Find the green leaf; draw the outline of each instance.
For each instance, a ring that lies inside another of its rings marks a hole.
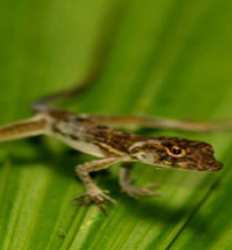
[[[111,114],[147,114],[181,119],[208,120],[232,118],[231,111],[232,100],[231,47],[232,42],[231,23],[232,2],[228,0],[199,0],[181,1],[165,0],[125,1],[121,0],[41,1],[6,1],[1,1],[0,20],[1,39],[0,76],[1,81],[0,98],[0,123],[5,124],[31,115],[30,105],[37,97],[71,86],[73,82],[82,80],[94,63],[102,69],[101,74],[92,89],[78,100],[69,101],[69,108],[77,112]],[[110,174],[100,173],[94,177],[101,187],[108,188],[119,204],[109,207],[106,216],[95,207],[81,207],[73,204],[71,199],[84,191],[82,184],[74,176],[74,166],[87,158],[52,140],[26,140],[0,144],[0,250],[23,250],[27,249],[40,250],[63,250],[92,249],[96,250],[157,249],[231,249],[232,243],[231,201],[232,175],[230,171],[232,143],[230,133],[210,134],[175,133],[171,131],[163,131],[155,134],[173,135],[206,141],[214,145],[218,159],[224,162],[224,170],[219,173],[178,172],[169,170],[159,171],[151,167],[140,164],[136,166],[134,177],[140,185],[152,182],[160,183],[162,195],[154,198],[134,200],[120,193],[117,181],[118,166],[114,167]],[[96,44],[105,49],[106,54],[99,54],[93,59]]]

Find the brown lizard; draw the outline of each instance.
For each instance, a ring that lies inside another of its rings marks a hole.
[[[85,186],[86,192],[82,198],[88,202],[93,202],[100,206],[106,201],[114,201],[111,197],[97,186],[89,175],[93,172],[105,169],[117,163],[122,163],[119,178],[119,182],[123,191],[134,197],[145,195],[153,195],[156,193],[149,188],[137,187],[132,185],[130,173],[132,169],[131,164],[127,163],[139,162],[162,168],[175,168],[204,171],[211,171],[220,170],[223,166],[215,159],[212,146],[207,143],[178,138],[168,137],[146,137],[135,134],[123,132],[112,127],[134,125],[140,127],[174,129],[201,132],[218,131],[231,129],[232,123],[198,123],[194,122],[165,119],[133,116],[108,116],[78,115],[49,106],[50,102],[80,94],[87,89],[92,83],[97,81],[107,63],[107,58],[112,46],[114,39],[115,29],[120,26],[121,15],[109,15],[112,20],[103,23],[109,26],[102,33],[95,49],[95,56],[87,76],[84,81],[76,87],[47,96],[42,98],[33,105],[34,110],[36,113],[32,118],[8,125],[0,128],[0,142],[42,135],[48,135],[59,139],[75,149],[94,156],[100,159],[81,164],[75,168],[76,175],[81,179]]]
[[[51,101],[63,95],[59,94],[44,98],[35,103],[34,108],[37,114],[30,119],[19,122],[0,128],[0,142],[41,135],[47,135],[57,138],[77,150],[94,156],[101,159],[95,160],[79,165],[75,168],[76,175],[81,179],[85,186],[86,192],[83,198],[86,202],[95,202],[98,206],[107,201],[114,201],[111,197],[97,186],[91,178],[90,173],[105,169],[117,163],[125,163],[121,169],[119,182],[124,192],[133,197],[156,194],[151,189],[142,187],[140,188],[132,185],[130,176],[131,166],[126,163],[139,162],[161,168],[169,168],[204,171],[216,171],[222,169],[222,164],[215,159],[213,149],[211,145],[203,142],[173,137],[147,137],[115,129],[109,125],[138,125],[143,127],[156,128],[164,128],[185,130],[203,132],[220,130],[224,130],[230,128],[231,124],[196,123],[192,122],[132,116],[123,117],[121,116],[108,117],[106,116],[82,115],[77,116],[70,112],[65,111],[47,106],[47,100]]]

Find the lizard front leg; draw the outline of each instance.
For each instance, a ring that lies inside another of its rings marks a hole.
[[[93,172],[99,171],[103,169],[105,169],[109,167],[113,164],[123,161],[123,158],[111,157],[110,158],[106,158],[85,163],[76,167],[75,172],[80,179],[81,179],[84,184],[86,189],[86,193],[77,198],[77,200],[81,200],[86,204],[92,203],[92,202],[98,205],[99,207],[103,203],[107,201],[114,203],[115,203],[114,199],[112,199],[108,194],[107,196],[108,191],[104,191],[96,185],[92,178],[91,179],[90,173]]]
[[[134,185],[131,176],[131,172],[133,168],[132,164],[130,163],[124,163],[123,167],[120,169],[119,178],[119,183],[121,187],[122,191],[131,197],[136,198],[146,196],[151,196],[158,195],[158,192],[157,192],[153,190],[158,185],[152,184],[146,187],[141,187]]]

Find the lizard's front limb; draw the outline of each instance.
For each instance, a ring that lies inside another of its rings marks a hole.
[[[139,128],[139,127],[143,128],[166,129],[179,130],[197,132],[218,132],[223,131],[232,130],[232,121],[209,122],[199,122],[184,120],[179,120],[163,118],[150,117],[136,116],[131,115],[129,116],[89,116],[89,119],[99,124],[109,125],[121,127],[132,127]]]
[[[124,164],[120,170],[119,177],[119,183],[123,192],[134,198],[136,198],[146,196],[152,196],[157,195],[159,194],[152,189],[158,185],[155,185],[153,184],[146,187],[141,187],[134,185],[131,176],[131,172],[133,168],[132,164],[130,163],[124,163]]]
[[[97,204],[98,205],[100,205],[106,201],[115,202],[109,195],[107,195],[108,192],[101,189],[95,184],[90,175],[91,172],[94,172],[102,170],[107,168],[113,164],[123,161],[123,158],[111,157],[110,158],[100,159],[101,160],[96,160],[79,165],[76,167],[75,172],[80,179],[81,179],[84,184],[86,189],[86,193],[77,199],[81,198],[86,204],[93,202]]]

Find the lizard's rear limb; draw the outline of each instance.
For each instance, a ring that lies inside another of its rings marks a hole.
[[[0,142],[14,140],[19,139],[36,136],[41,135],[46,133],[48,125],[46,118],[40,115],[38,115],[34,117],[33,118],[10,124],[3,127],[0,127]]]
[[[177,120],[164,118],[148,117],[136,116],[132,115],[126,116],[95,116],[93,115],[88,117],[94,122],[99,124],[115,126],[120,127],[132,127],[139,128],[164,129],[178,130],[194,132],[213,132],[232,131],[232,121],[205,122],[199,122],[183,120]]]

